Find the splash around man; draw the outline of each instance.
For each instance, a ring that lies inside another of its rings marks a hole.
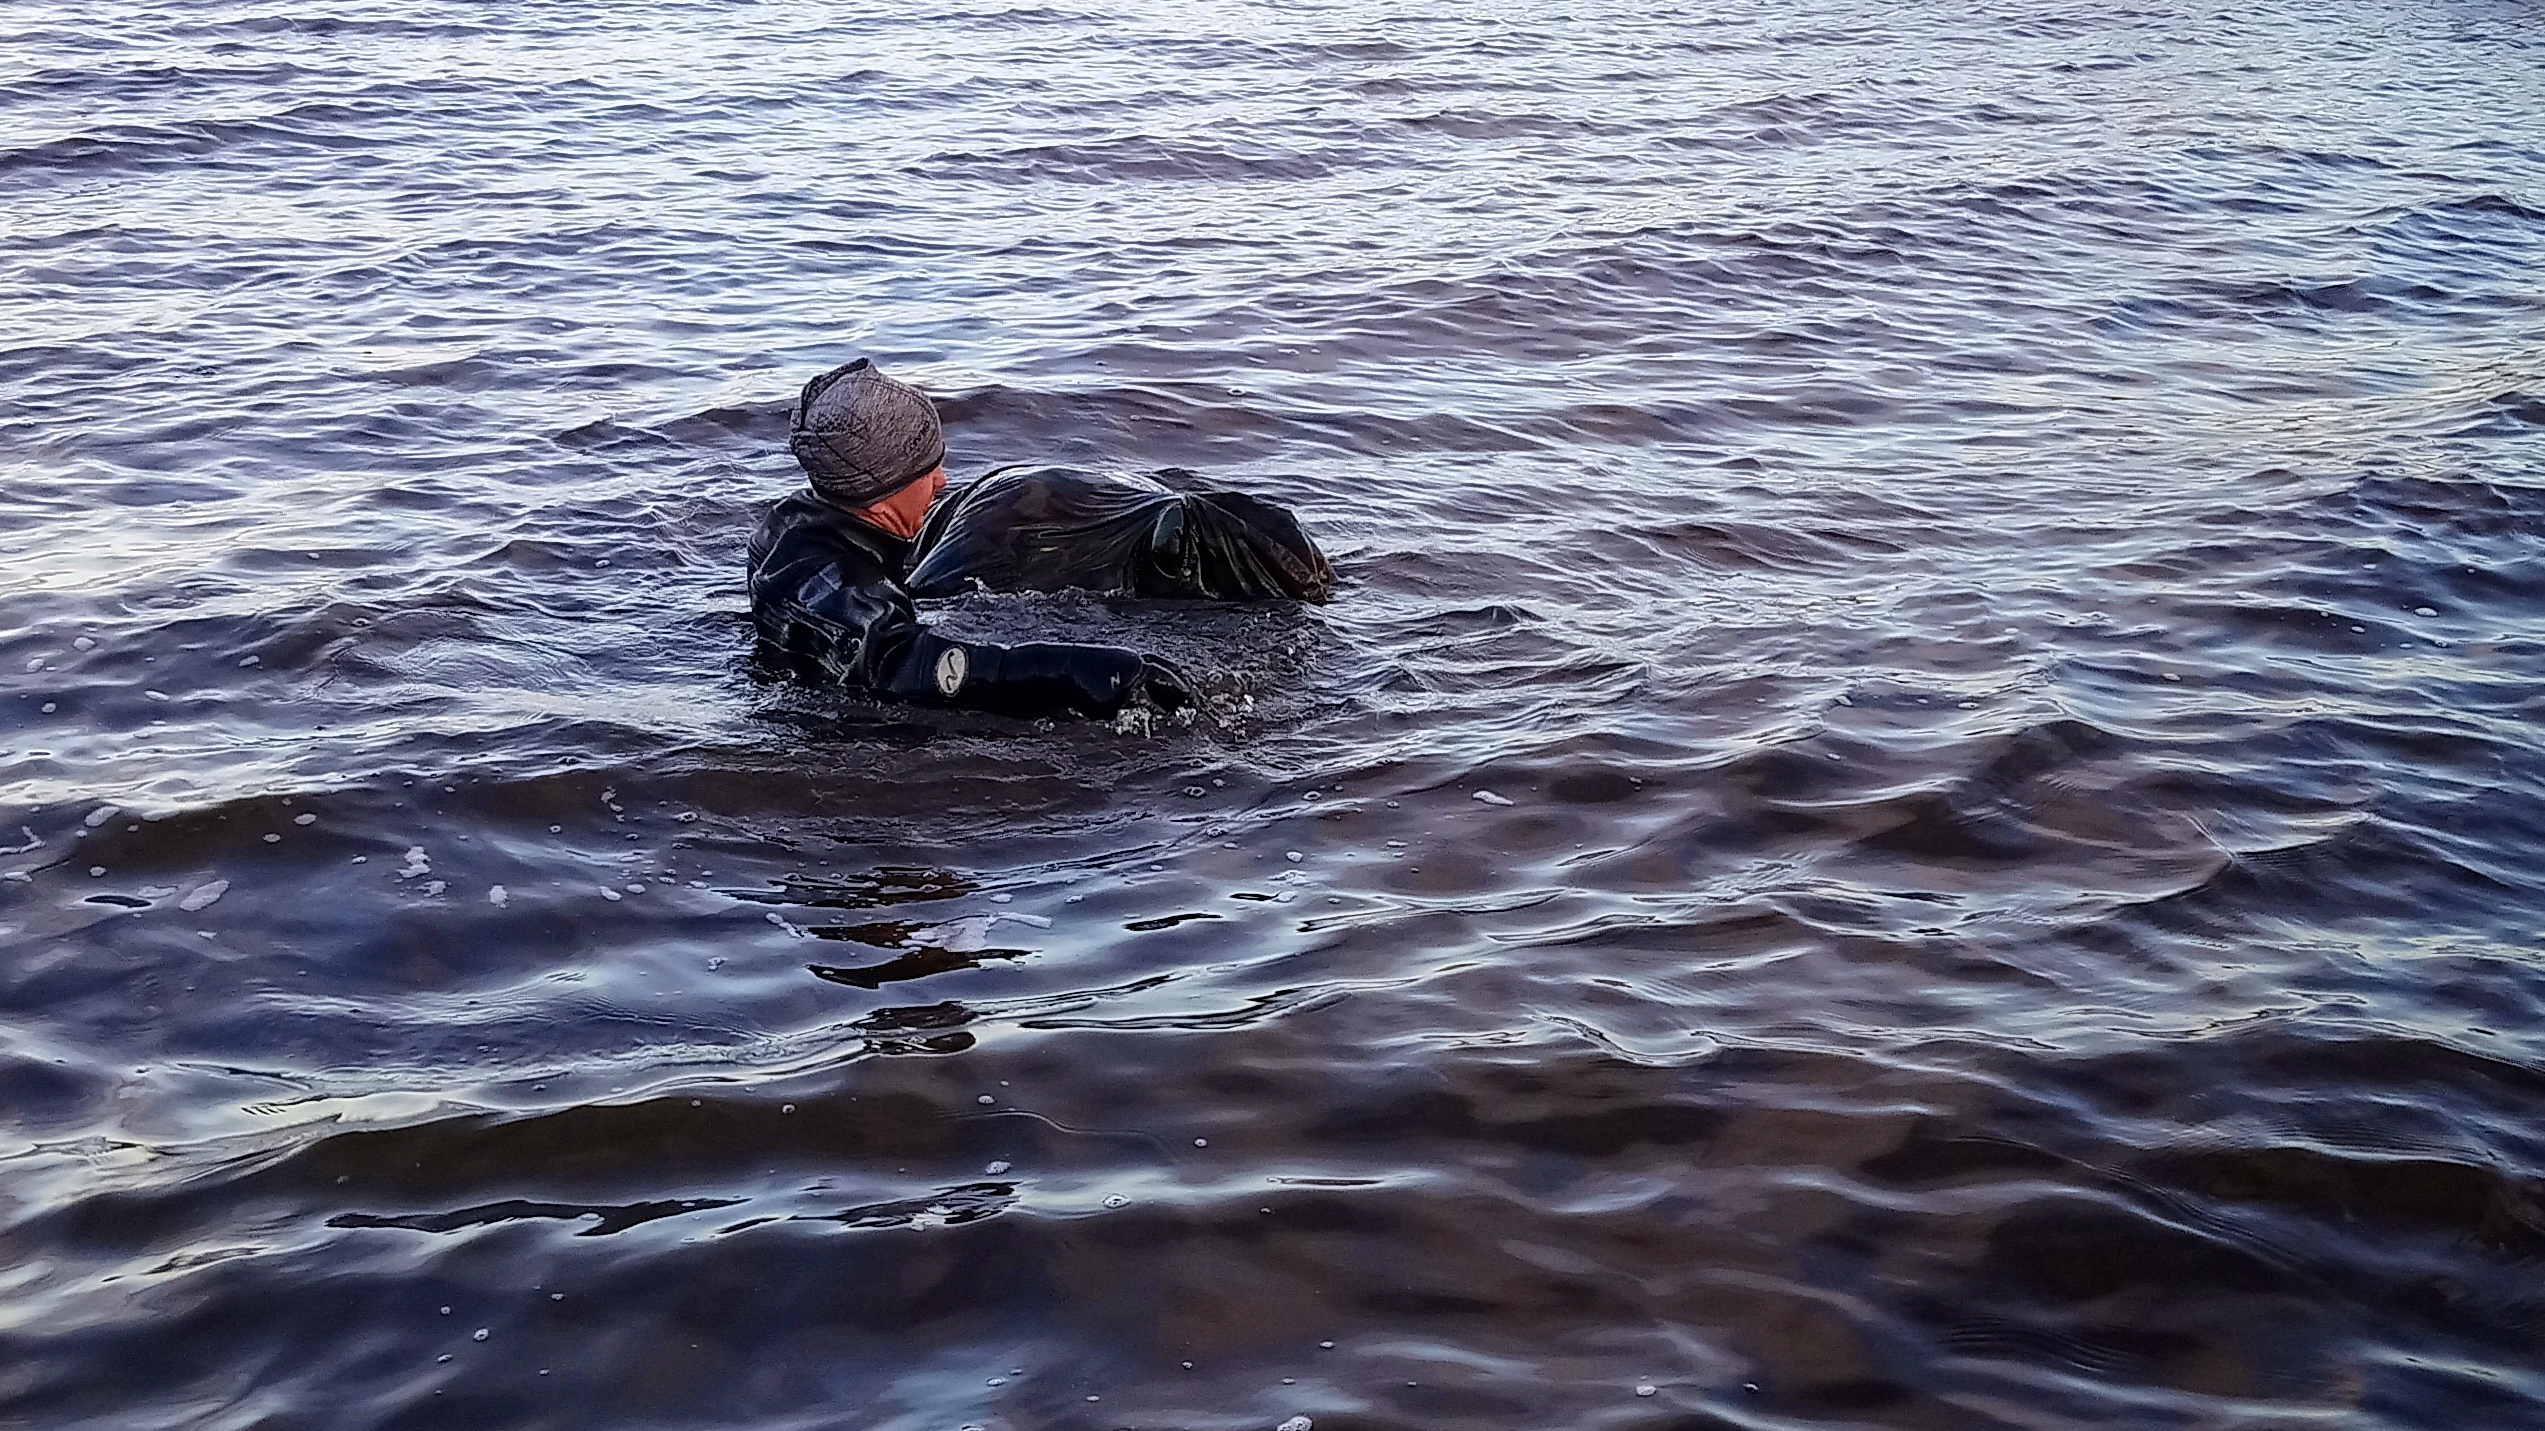
[[[801,675],[880,697],[1031,715],[1067,711],[1106,717],[1137,701],[1172,711],[1196,699],[1192,681],[1168,660],[1115,646],[1040,642],[1006,646],[949,639],[918,620],[915,598],[967,592],[1079,589],[1115,595],[1215,600],[1324,599],[1332,569],[1287,511],[1241,493],[1170,489],[1158,481],[1102,477],[1060,468],[1006,468],[948,496],[941,423],[928,396],[859,360],[811,379],[794,409],[790,443],[810,486],[774,505],[749,545],[752,612],[763,647]]]

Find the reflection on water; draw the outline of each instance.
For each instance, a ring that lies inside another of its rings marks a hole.
[[[2545,776],[2534,742],[2545,438],[2545,103],[2522,9],[1767,9],[695,7],[225,1],[179,13],[19,5],[0,18],[7,478],[0,564],[0,1420],[43,1426],[1274,1427],[2509,1426],[2533,1421],[2545,1189],[2537,947]],[[1144,730],[844,704],[753,668],[738,577],[755,508],[790,485],[783,412],[801,378],[863,352],[938,392],[961,474],[1016,460],[1183,467],[1299,507],[1342,579],[1330,606],[1239,610],[1042,597],[944,602],[934,618],[993,639],[1070,632],[1157,649],[1205,675],[1206,718]]]

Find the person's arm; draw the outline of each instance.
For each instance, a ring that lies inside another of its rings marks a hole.
[[[1121,647],[1034,642],[1012,646],[951,640],[918,623],[912,599],[875,562],[832,542],[780,540],[766,553],[756,552],[751,571],[752,612],[762,635],[810,672],[872,694],[924,703],[1033,715],[1065,710],[1109,717],[1139,693],[1168,709],[1192,700],[1190,685],[1170,664]]]

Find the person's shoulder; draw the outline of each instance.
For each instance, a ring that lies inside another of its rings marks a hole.
[[[754,566],[761,565],[777,546],[791,536],[815,525],[814,515],[807,509],[813,504],[809,490],[798,492],[771,502],[763,509],[749,545],[750,560]]]
[[[758,529],[765,533],[818,522],[822,503],[807,487],[767,503],[762,508]]]
[[[888,570],[892,565],[889,555],[879,549],[885,536],[805,488],[772,502],[764,515],[750,545],[751,564],[756,567],[783,564],[817,554],[871,562]]]
[[[829,527],[844,515],[809,488],[803,488],[771,502],[766,509],[762,523],[763,528],[812,527]]]

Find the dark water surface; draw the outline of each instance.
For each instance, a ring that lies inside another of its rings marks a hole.
[[[18,4],[0,12],[0,1292],[0,1425],[38,1427],[1274,1428],[2249,1428],[2545,1426],[2545,562],[2545,50],[2530,0],[1641,6],[314,3]],[[1300,507],[1345,579],[1325,609],[1226,611],[974,599],[940,615],[979,632],[1086,632],[1170,651],[1210,676],[1214,711],[1189,729],[936,716],[827,700],[754,675],[738,570],[755,508],[792,484],[782,412],[806,375],[866,352],[943,396],[959,475],[1017,459],[1185,466]]]

